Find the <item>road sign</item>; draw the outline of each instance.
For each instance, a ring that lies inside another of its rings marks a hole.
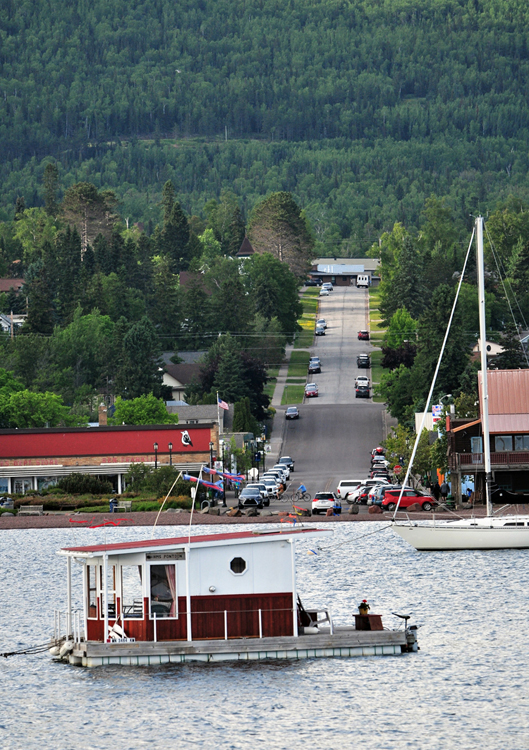
[[[395,475],[399,475],[402,471],[402,466],[398,465],[395,465],[393,469],[393,472]]]

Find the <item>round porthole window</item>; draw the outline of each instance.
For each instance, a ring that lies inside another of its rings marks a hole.
[[[230,563],[230,567],[231,571],[235,574],[241,574],[245,572],[247,565],[244,559],[240,557],[237,557],[232,559]]]

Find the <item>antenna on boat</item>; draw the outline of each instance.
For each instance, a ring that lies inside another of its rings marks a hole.
[[[166,502],[177,482],[182,476],[182,472],[180,471],[174,482],[168,492],[164,500],[156,517],[153,527],[151,537],[151,541],[154,537],[154,532],[160,515]]]
[[[487,358],[486,339],[485,296],[484,263],[483,233],[484,221],[483,216],[477,216],[476,221],[478,288],[480,336],[481,340],[481,367],[482,383],[480,408],[484,442],[485,494],[486,498],[487,516],[492,516],[491,489],[492,480],[489,429],[488,396]]]

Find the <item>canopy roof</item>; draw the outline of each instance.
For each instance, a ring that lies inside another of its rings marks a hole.
[[[70,547],[61,549],[58,554],[66,555],[99,557],[106,553],[120,554],[125,553],[134,553],[154,549],[180,547],[187,545],[197,547],[203,546],[236,544],[242,542],[259,542],[282,539],[299,535],[330,533],[325,529],[301,528],[296,529],[286,527],[284,530],[280,529],[237,532],[158,539],[144,540],[133,540],[117,543]]]

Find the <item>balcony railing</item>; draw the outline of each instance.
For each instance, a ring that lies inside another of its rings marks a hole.
[[[529,452],[525,451],[516,451],[506,452],[495,452],[491,453],[491,466],[501,466],[525,464],[529,465]],[[454,468],[458,466],[476,467],[484,465],[484,457],[483,453],[458,453],[451,456],[451,463]]]

